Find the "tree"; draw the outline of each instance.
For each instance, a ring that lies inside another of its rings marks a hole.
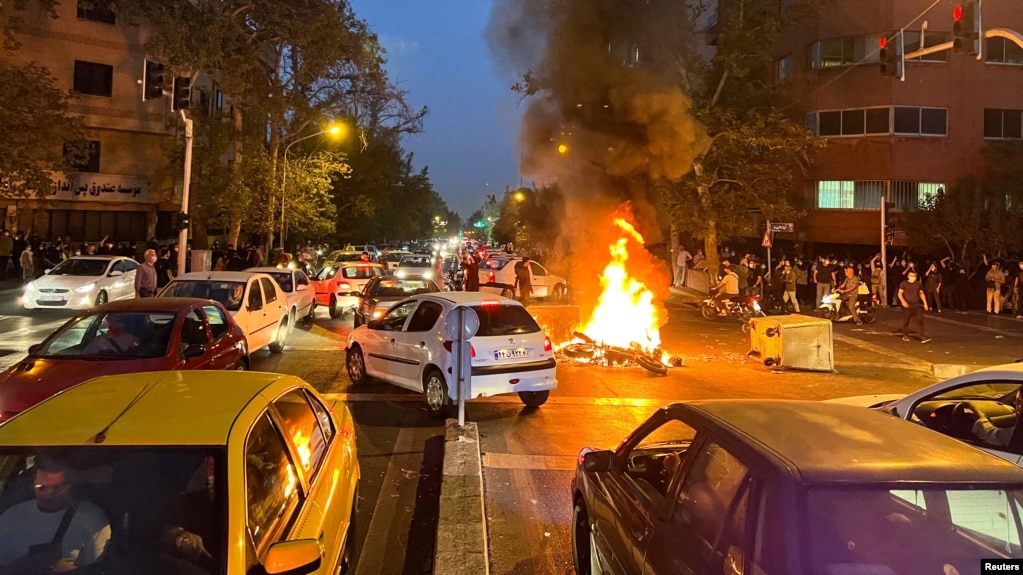
[[[52,75],[45,69],[34,64],[16,65],[6,59],[0,58],[0,133],[5,134],[0,140],[0,169],[4,194],[23,195],[36,191],[43,196],[50,191],[53,172],[67,172],[76,170],[76,165],[88,159],[88,145],[83,121],[69,112],[71,96],[58,88]]]

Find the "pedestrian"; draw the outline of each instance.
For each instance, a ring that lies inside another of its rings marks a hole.
[[[908,271],[906,280],[901,281],[897,292],[897,296],[903,309],[902,341],[910,341],[908,329],[910,321],[915,319],[919,326],[918,338],[921,343],[927,343],[932,340],[925,335],[922,311],[927,311],[928,307],[927,301],[921,295],[921,286],[917,280],[918,278],[916,271]]]
[[[955,265],[955,276],[953,281],[954,291],[954,307],[957,312],[961,314],[968,313],[967,295],[970,289],[970,280],[966,268]]]
[[[462,264],[464,285],[464,291],[471,292],[479,292],[480,285],[479,282],[479,267],[478,263],[471,253],[466,253]]]
[[[936,264],[932,262],[929,267],[926,273],[924,285],[924,289],[930,308],[938,313],[942,313],[941,301],[942,275]]]
[[[1023,283],[1023,261],[1018,262],[1019,272],[1016,276],[1013,285],[1013,310],[1016,319],[1023,319],[1023,306],[1021,306],[1021,297],[1020,293],[1021,283]]]
[[[782,305],[785,306],[786,302],[790,302],[794,309],[795,313],[800,314],[800,309],[797,294],[797,283],[798,279],[797,274],[792,268],[791,264],[786,262],[782,271],[781,280],[783,287]],[[803,276],[805,282],[805,272]]]
[[[1001,270],[998,262],[991,262],[989,264],[985,253],[983,257],[985,265],[990,265],[990,269],[985,276],[986,288],[986,312],[992,314],[999,315],[1001,311],[1001,305],[1002,301],[1001,292],[1002,287],[1005,283],[1006,279],[1005,273]]]
[[[679,251],[676,259],[674,272],[674,281],[673,285],[677,287],[686,286],[687,271],[694,257],[686,249],[684,245],[679,244]]]
[[[170,250],[166,248],[161,248],[159,251],[159,258],[153,266],[157,273],[157,288],[159,289],[165,287],[170,281],[172,277],[171,272],[171,266],[177,264],[170,261]]]
[[[746,271],[746,295],[755,296],[760,296],[762,288],[764,284],[763,278],[763,274],[760,267],[754,258],[750,257],[748,260],[748,267]]]
[[[0,238],[0,279],[5,280],[7,279],[8,267],[13,251],[13,241],[8,230],[4,230]]]
[[[804,303],[804,304],[810,300],[807,292],[809,287],[808,281],[809,277],[804,260],[801,257],[796,259],[793,269],[795,276],[796,291],[797,301]]]
[[[23,276],[22,269],[20,263],[20,255],[24,250],[28,243],[24,238],[24,233],[16,230],[12,244],[12,264],[15,277]]]
[[[698,249],[697,253],[693,257],[691,265],[693,269],[705,269],[706,264],[703,264],[706,259],[706,258],[702,249]],[[702,264],[704,267],[698,267]]]
[[[857,325],[862,325],[863,321],[859,317],[857,310],[857,303],[861,281],[859,277],[855,274],[855,270],[854,266],[850,264],[845,266],[844,271],[845,278],[838,290],[839,294],[849,313]],[[841,312],[837,315],[841,316]]]
[[[25,241],[25,245],[20,255],[19,264],[22,275],[22,281],[25,282],[31,281],[34,277],[35,267],[34,262],[34,258],[31,246]]]
[[[531,283],[530,258],[526,255],[523,259],[516,263],[514,268],[519,296],[520,301],[523,306],[528,306],[530,302],[530,296],[532,292]]]
[[[819,308],[821,304],[823,296],[830,293],[832,286],[835,282],[835,269],[830,263],[829,257],[820,257],[819,263],[813,275],[814,282],[816,285],[816,298],[814,304],[814,308]]]
[[[137,267],[134,284],[135,294],[137,298],[155,297],[158,285],[157,272],[156,273],[155,264],[158,258],[154,249],[147,249],[144,253],[144,260],[142,264]]]
[[[883,306],[887,307],[887,299],[885,296],[883,288],[883,281],[885,272],[884,267],[884,263],[879,252],[871,259],[869,264],[870,268],[870,293],[877,297],[877,301]]]

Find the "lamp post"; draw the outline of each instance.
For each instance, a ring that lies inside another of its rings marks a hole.
[[[283,252],[285,249],[285,217],[286,195],[286,186],[288,167],[288,154],[292,146],[302,141],[325,134],[338,135],[342,132],[341,126],[336,124],[325,129],[292,141],[286,147],[282,156],[283,164],[282,168],[281,191],[281,211],[279,237],[280,245]]]

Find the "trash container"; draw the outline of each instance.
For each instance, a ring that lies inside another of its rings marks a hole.
[[[760,359],[768,367],[774,366],[815,371],[834,371],[834,362],[832,324],[829,320],[796,314],[785,316],[761,317],[752,319],[750,356]]]

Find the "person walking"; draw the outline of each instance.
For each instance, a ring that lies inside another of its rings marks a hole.
[[[35,259],[30,245],[26,242],[19,258],[19,265],[22,275],[22,281],[26,283],[34,279],[35,267]]]
[[[918,338],[921,343],[927,343],[932,340],[925,335],[922,310],[927,312],[928,306],[926,299],[921,296],[921,286],[915,271],[908,271],[906,280],[901,281],[897,292],[897,296],[903,309],[902,341],[910,341],[908,329],[910,321],[915,319],[919,326]]]
[[[1001,302],[1002,304],[1001,291],[1002,287],[1005,283],[1006,279],[1005,273],[1001,270],[998,262],[990,262],[990,270],[985,274],[986,290],[986,312],[996,315],[999,315],[1001,311]],[[984,261],[988,265],[987,255],[983,255]]]
[[[942,275],[936,264],[932,262],[927,270],[924,285],[924,290],[931,310],[941,314],[942,311],[941,297],[942,281]]]
[[[157,259],[157,255],[154,249],[147,249],[144,253],[144,260],[142,264],[137,267],[134,284],[135,294],[137,298],[155,297],[158,285],[157,274],[155,267]]]
[[[531,286],[530,259],[527,255],[520,261],[516,263],[514,269],[516,277],[516,282],[519,294],[520,300],[523,306],[528,306],[530,302],[530,296],[532,291]]]
[[[685,246],[680,244],[678,253],[675,264],[674,277],[674,281],[673,285],[676,287],[681,287],[686,285],[686,277],[688,268],[693,258],[691,254],[686,250]]]

